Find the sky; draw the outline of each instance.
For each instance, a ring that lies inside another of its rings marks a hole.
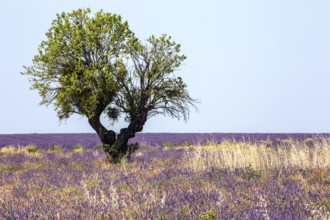
[[[22,76],[23,65],[30,66],[39,46],[57,13],[68,12],[78,8],[91,8],[93,14],[101,9],[107,12],[119,14],[128,22],[131,29],[143,41],[151,35],[159,36],[163,33],[170,35],[178,43],[182,44],[182,53],[188,57],[184,64],[177,73],[186,83],[190,95],[199,100],[198,112],[192,111],[188,122],[161,116],[157,116],[147,121],[143,132],[183,132],[288,133],[311,133],[330,132],[330,30],[329,26],[330,16],[330,1],[326,0],[309,1],[305,0],[224,0],[169,0],[165,1],[145,0],[107,0],[0,0],[0,104],[0,134],[25,133],[86,133],[93,132],[88,123],[86,118],[78,115],[73,116],[66,121],[59,121],[53,107],[39,106],[41,99],[36,90],[30,90],[30,84],[27,76]],[[113,126],[103,119],[107,128],[117,131],[126,124],[121,121]]]

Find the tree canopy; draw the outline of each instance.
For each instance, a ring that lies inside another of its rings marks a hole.
[[[57,15],[46,35],[47,39],[41,42],[40,46],[31,66],[24,66],[25,70],[22,74],[30,76],[32,88],[38,90],[42,99],[41,104],[47,105],[53,104],[60,120],[68,118],[73,114],[86,116],[91,126],[97,133],[110,160],[117,162],[125,155],[129,155],[137,146],[128,144],[128,139],[134,137],[136,132],[142,131],[144,124],[149,118],[159,114],[168,115],[174,118],[188,120],[190,107],[194,107],[195,100],[189,96],[186,86],[181,77],[174,75],[186,58],[180,51],[181,46],[164,33],[161,37],[152,36],[147,39],[146,43],[142,43],[129,28],[127,21],[123,21],[120,15],[100,11],[91,16],[91,9],[78,9],[71,12]],[[100,121],[100,116],[105,113],[110,121],[116,122],[122,114],[128,123],[128,127],[121,129],[118,135],[113,131],[104,127]]]

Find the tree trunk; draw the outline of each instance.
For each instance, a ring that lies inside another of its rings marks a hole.
[[[116,134],[115,132],[111,130],[107,130],[102,124],[100,121],[100,114],[99,114],[88,120],[91,126],[95,131],[97,133],[102,144],[102,147],[108,158],[109,159],[111,160],[111,154],[112,156],[111,147],[115,142],[116,140]]]
[[[146,120],[142,119],[143,120],[132,120],[127,128],[125,128],[121,129],[119,135],[118,133],[117,138],[115,142],[113,143],[112,148],[117,154],[115,159],[119,161],[115,161],[115,162],[119,162],[122,158],[126,156],[128,160],[129,159],[130,159],[131,154],[138,149],[138,145],[137,143],[133,144],[128,144],[128,140],[131,138],[134,138],[136,133],[142,131],[144,125]]]
[[[131,154],[138,148],[138,144],[128,144],[128,139],[135,137],[136,132],[142,131],[144,125],[146,120],[146,116],[139,119],[132,119],[128,127],[121,129],[119,133],[116,138],[116,134],[113,130],[108,130],[101,124],[100,119],[100,114],[88,120],[91,127],[95,130],[99,137],[102,144],[103,149],[107,156],[109,162],[114,163],[118,163],[125,155],[129,160]],[[143,116],[145,115],[147,114],[143,114]]]

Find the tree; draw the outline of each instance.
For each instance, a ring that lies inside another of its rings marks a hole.
[[[130,29],[127,22],[123,22],[119,15],[99,11],[94,16],[90,16],[91,9],[79,9],[68,13],[58,14],[51,27],[46,34],[47,40],[41,42],[37,54],[33,60],[33,65],[29,67],[24,66],[25,70],[22,74],[30,76],[32,88],[38,90],[42,100],[40,104],[48,105],[53,104],[60,120],[68,119],[72,114],[79,114],[87,117],[89,123],[98,135],[104,150],[110,161],[116,163],[125,156],[129,156],[137,148],[137,144],[128,144],[128,140],[134,137],[136,133],[142,131],[144,125],[149,118],[159,114],[168,115],[174,118],[188,120],[190,107],[194,107],[195,100],[189,96],[184,82],[174,74],[182,64],[186,57],[180,53],[180,45],[174,42],[170,36],[164,35],[159,37],[151,36],[145,44],[141,43]],[[120,130],[118,135],[112,130],[108,130],[100,121],[101,115],[105,115],[114,124],[122,114],[128,123],[127,127]]]

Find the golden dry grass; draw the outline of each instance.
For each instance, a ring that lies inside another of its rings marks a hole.
[[[42,151],[35,145],[29,145],[16,147],[11,145],[7,145],[0,148],[0,152],[6,154],[24,153],[30,154],[31,153],[39,153]]]
[[[15,146],[8,145],[7,146],[1,147],[0,152],[6,154],[12,154],[17,152],[17,148],[13,147]]]
[[[330,144],[325,140],[318,140],[313,147],[307,146],[304,142],[294,141],[274,147],[274,146],[269,147],[265,144],[261,143],[243,142],[228,142],[228,141],[218,144],[194,147],[187,152],[190,161],[186,164],[192,168],[199,171],[207,169],[211,167],[235,169],[238,168],[245,168],[249,166],[255,169],[269,170],[275,168],[289,168],[298,167],[303,169],[330,168]]]

